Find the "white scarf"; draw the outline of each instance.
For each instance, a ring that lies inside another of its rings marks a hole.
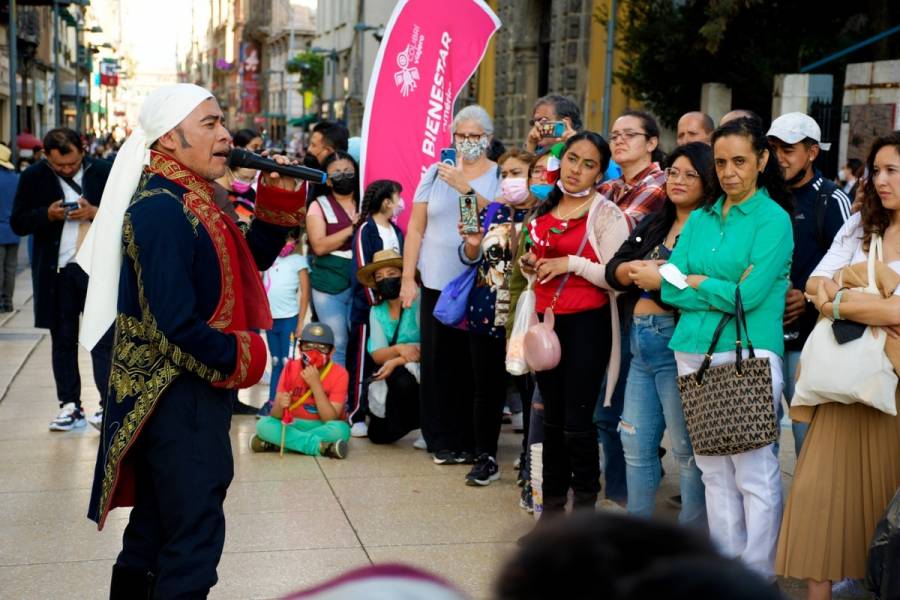
[[[213,95],[210,91],[192,84],[173,84],[159,88],[147,96],[142,106],[138,125],[121,147],[113,165],[95,218],[76,258],[78,263],[90,277],[83,317],[80,329],[80,343],[90,351],[113,323],[117,312],[118,285],[122,260],[122,229],[125,213],[137,188],[144,168],[150,161],[150,146],[159,138],[177,126],[201,103]]]

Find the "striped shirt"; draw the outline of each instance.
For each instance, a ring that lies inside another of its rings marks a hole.
[[[631,230],[645,217],[660,210],[664,203],[666,196],[665,184],[666,180],[665,174],[656,163],[653,163],[640,173],[630,182],[624,181],[624,176],[603,182],[597,190],[620,208],[626,216]]]

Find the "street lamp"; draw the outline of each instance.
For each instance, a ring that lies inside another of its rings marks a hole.
[[[354,26],[354,31],[358,32],[359,46],[358,52],[359,60],[359,85],[358,89],[360,103],[364,102],[365,90],[365,64],[364,55],[365,43],[364,34],[369,31],[375,31],[374,37],[380,43],[383,38],[384,30],[384,26],[374,26],[363,23],[356,23]]]
[[[335,48],[327,49],[314,46],[309,48],[309,51],[321,54],[327,54],[332,61],[332,72],[331,77],[332,81],[331,86],[331,93],[329,103],[329,116],[331,120],[336,120],[335,100],[336,86],[336,76],[338,60],[338,54]]]

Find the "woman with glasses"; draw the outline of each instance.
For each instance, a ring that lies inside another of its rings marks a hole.
[[[609,140],[613,159],[621,168],[622,176],[604,182],[598,187],[598,191],[622,210],[632,229],[644,218],[660,211],[666,196],[665,175],[657,163],[663,158],[659,147],[659,128],[654,118],[646,112],[628,110],[613,122]],[[598,428],[598,440],[604,447],[606,497],[624,506],[627,502],[627,492],[624,455],[619,435],[617,431],[623,408],[626,381],[622,376],[613,392],[611,407],[598,403],[594,417]],[[628,372],[631,357],[627,335],[627,322],[623,321],[621,329],[622,335],[622,373]]]
[[[619,432],[624,451],[629,513],[649,518],[653,516],[656,492],[662,475],[657,451],[664,432],[668,429],[674,455],[679,466],[682,504],[679,520],[682,524],[703,528],[706,522],[704,490],[687,431],[676,381],[677,369],[674,355],[668,346],[675,328],[676,310],[660,299],[661,280],[657,267],[668,260],[686,222],[694,210],[715,200],[719,193],[710,146],[704,143],[695,142],[678,147],[670,156],[666,184],[667,197],[661,210],[642,221],[607,266],[607,280],[613,288],[624,291],[624,323],[630,323],[630,347],[632,358],[628,373]]]
[[[309,206],[306,221],[309,242],[313,253],[310,276],[313,304],[318,319],[330,327],[335,337],[334,362],[345,367],[345,354],[349,336],[349,319],[352,300],[351,278],[352,250],[351,246],[354,227],[358,219],[359,188],[357,164],[351,156],[343,151],[334,151],[326,160],[323,167],[327,174],[328,195],[322,195],[313,200]]]
[[[772,420],[783,390],[783,319],[793,246],[792,223],[792,199],[760,122],[741,117],[718,128],[712,135],[715,170],[724,194],[715,203],[693,212],[685,225],[662,280],[662,300],[680,310],[680,316],[669,346],[674,352],[679,376],[696,372],[708,356],[712,367],[736,362],[734,319],[718,340],[710,358],[707,354],[722,316],[736,314],[736,292],[739,288],[747,325],[743,341],[752,340],[756,357],[768,359],[772,385]],[[746,566],[774,582],[774,564],[782,507],[782,477],[772,443],[759,448],[731,455],[717,456],[694,454],[705,488],[708,523],[711,536],[725,556],[740,558]]]
[[[474,462],[473,401],[473,386],[468,337],[464,330],[444,325],[432,315],[442,289],[467,268],[458,258],[459,239],[457,225],[460,220],[460,195],[474,194],[481,209],[498,196],[499,188],[497,165],[484,155],[493,135],[493,122],[483,107],[472,105],[459,110],[451,126],[456,160],[455,164],[436,163],[425,172],[416,191],[404,246],[401,297],[404,308],[410,308],[418,295],[416,268],[420,270],[423,288],[421,292],[421,416],[423,437],[437,464],[470,464]]]

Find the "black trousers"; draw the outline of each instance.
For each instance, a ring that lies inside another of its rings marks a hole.
[[[369,441],[375,444],[390,444],[402,438],[419,427],[419,385],[414,376],[405,367],[397,367],[386,380],[388,388],[384,418],[380,418],[374,415],[370,415],[368,429],[368,435]]]
[[[531,418],[532,398],[534,394],[535,386],[534,376],[530,373],[524,375],[512,377],[513,382],[520,396],[522,404],[523,428],[522,453],[520,456],[521,460],[528,464],[530,451],[529,446],[529,437],[531,426]]]
[[[435,305],[440,295],[440,291],[422,287],[420,304],[421,358],[420,412],[422,433],[429,451],[475,452],[473,423],[473,384],[468,332],[443,325],[433,315]]]
[[[544,404],[543,487],[545,510],[558,511],[563,509],[569,488],[573,489],[575,507],[593,508],[600,490],[599,449],[593,415],[611,350],[611,334],[610,309],[608,305],[603,308],[555,317],[555,329],[561,345],[561,360],[557,367],[551,370],[537,373],[537,381]]]
[[[501,430],[503,408],[506,398],[508,376],[505,366],[506,342],[505,338],[494,338],[487,335],[469,333],[469,344],[475,381],[474,407],[473,414],[475,442],[475,451],[477,455],[486,454],[496,459],[499,434]]]
[[[54,323],[50,330],[51,342],[51,361],[60,407],[70,402],[81,408],[81,379],[78,364],[78,348],[79,320],[84,308],[89,276],[74,262],[68,264],[57,273],[55,314]],[[91,351],[94,381],[100,395],[101,406],[105,405],[110,371],[114,327],[111,327]]]
[[[375,372],[377,366],[365,348],[368,337],[368,324],[358,323],[351,323],[345,361],[349,377],[347,402],[346,402],[348,418],[350,423],[365,422],[368,411],[367,385],[363,382]]]
[[[162,396],[129,455],[134,464],[136,499],[123,538],[123,548],[116,562],[117,567],[133,572],[153,572],[156,576],[155,598],[176,599],[205,598],[217,579],[216,569],[222,552],[225,535],[224,499],[233,475],[233,461],[229,432],[231,417],[231,394],[226,390],[220,390],[192,375],[184,374],[178,378]]]

